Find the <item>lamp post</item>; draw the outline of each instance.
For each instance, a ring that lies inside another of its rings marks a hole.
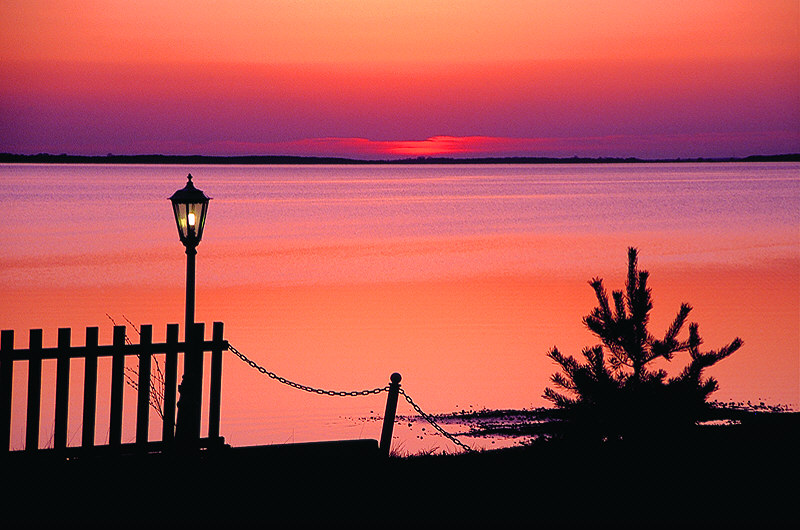
[[[200,406],[202,387],[202,357],[191,351],[188,345],[193,338],[195,295],[195,268],[196,248],[202,238],[208,206],[210,198],[194,186],[190,173],[186,186],[173,194],[169,199],[172,204],[180,240],[185,246],[187,258],[185,318],[184,338],[188,348],[184,358],[184,372],[179,391],[178,414],[176,426],[176,439],[181,443],[199,440],[201,411]]]

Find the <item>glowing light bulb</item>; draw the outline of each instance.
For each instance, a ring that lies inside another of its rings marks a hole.
[[[188,225],[194,227],[196,222],[196,217],[194,213],[193,212],[189,212],[191,213],[188,213]]]

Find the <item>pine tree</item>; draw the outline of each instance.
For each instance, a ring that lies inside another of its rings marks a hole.
[[[744,344],[739,337],[719,350],[702,353],[699,348],[702,343],[696,322],[689,325],[689,337],[683,341],[678,338],[692,309],[689,304],[683,303],[662,339],[657,339],[648,331],[649,315],[653,306],[650,289],[647,285],[649,273],[638,269],[637,250],[632,247],[628,249],[628,271],[625,290],[612,291],[610,299],[600,278],[593,278],[589,283],[595,293],[598,304],[583,320],[584,324],[602,343],[582,351],[583,362],[564,355],[555,347],[546,354],[561,367],[561,372],[551,375],[552,384],[567,394],[546,387],[543,396],[558,408],[566,409],[573,425],[585,435],[607,438],[630,438],[643,434],[671,432],[691,426],[698,420],[707,406],[707,397],[719,387],[714,378],[703,378],[703,370],[738,350]],[[650,370],[651,363],[660,358],[671,361],[676,353],[689,353],[690,361],[678,376],[670,378],[664,369]]]

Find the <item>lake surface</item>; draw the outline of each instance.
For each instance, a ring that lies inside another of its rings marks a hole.
[[[720,382],[716,400],[799,406],[800,382],[800,163],[678,163],[674,164],[555,165],[268,166],[0,165],[0,250],[0,328],[17,330],[17,346],[27,345],[27,329],[43,328],[45,345],[54,345],[57,327],[71,327],[79,344],[86,326],[100,326],[100,343],[111,343],[112,321],[154,325],[154,340],[163,340],[166,323],[183,322],[185,259],[167,198],[193,174],[195,185],[213,198],[197,261],[197,321],[225,321],[226,336],[236,348],[267,369],[305,385],[336,390],[359,390],[385,386],[392,371],[403,374],[403,389],[427,412],[546,406],[541,394],[556,368],[544,355],[553,346],[572,356],[596,342],[580,321],[595,306],[588,280],[600,275],[610,290],[624,286],[627,246],[640,249],[640,267],[650,271],[654,300],[652,331],[661,336],[684,300],[691,304],[707,349],[717,349],[740,335],[746,346],[708,372]],[[228,354],[224,364],[222,434],[235,445],[380,436],[380,423],[363,419],[382,414],[386,395],[352,398],[318,396],[280,385]],[[396,441],[401,450],[452,449],[451,443],[410,421]],[[676,375],[687,361],[679,355],[666,369]],[[24,440],[24,424],[13,424],[14,439]],[[80,429],[80,411],[70,418],[71,429]],[[402,401],[397,414],[414,415],[414,411]],[[14,396],[15,410],[24,404],[24,394]]]

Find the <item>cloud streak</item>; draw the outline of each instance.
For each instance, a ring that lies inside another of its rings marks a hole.
[[[167,149],[171,154],[210,153],[221,155],[275,155],[341,157],[364,159],[396,159],[422,157],[476,158],[483,157],[633,157],[650,158],[673,157],[702,157],[710,153],[723,151],[729,145],[745,146],[743,150],[725,156],[743,156],[760,153],[778,154],[795,152],[800,144],[800,131],[772,131],[760,133],[713,133],[650,135],[618,135],[583,137],[551,137],[523,138],[480,136],[458,136],[440,135],[418,140],[375,140],[353,137],[335,137],[313,138],[279,142],[247,142],[227,141],[191,144],[182,141],[168,145],[140,145],[139,152],[153,152],[156,148]],[[672,152],[665,152],[664,146],[672,146]]]

